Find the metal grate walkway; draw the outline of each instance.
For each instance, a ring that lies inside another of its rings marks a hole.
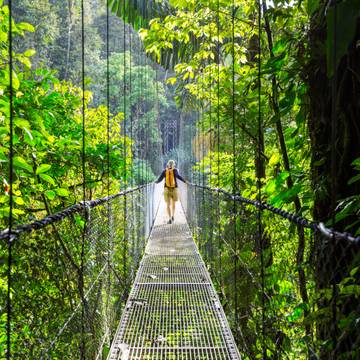
[[[221,305],[203,261],[197,250],[183,212],[179,205],[177,208],[175,224],[165,225],[165,208],[162,204],[132,289],[109,354],[108,360],[119,360],[134,359],[138,360],[157,359],[166,360],[179,359],[217,359],[240,359],[240,357]]]

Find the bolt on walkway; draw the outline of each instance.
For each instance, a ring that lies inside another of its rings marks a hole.
[[[181,206],[177,204],[175,223],[170,225],[166,224],[167,220],[165,206],[162,201],[151,235],[138,271],[111,348],[108,360],[120,360],[135,359],[139,360],[156,359],[194,359],[198,360],[203,359],[241,359],[223,310],[204,263],[193,240],[192,235]]]

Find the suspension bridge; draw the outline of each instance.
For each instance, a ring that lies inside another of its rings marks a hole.
[[[176,209],[175,222],[167,225],[164,203],[161,199],[163,185],[148,184],[104,198],[81,203],[28,225],[22,225],[11,232],[12,265],[21,276],[13,275],[12,281],[17,290],[15,296],[10,298],[13,322],[18,325],[9,334],[13,357],[41,359],[61,358],[128,359],[239,359],[248,357],[263,336],[276,336],[277,342],[282,341],[281,334],[271,332],[282,313],[269,324],[263,315],[277,312],[270,299],[275,296],[263,280],[267,254],[261,249],[256,232],[261,211],[263,219],[269,215],[278,235],[273,250],[281,252],[286,244],[282,229],[290,223],[302,228],[308,241],[314,234],[326,241],[334,241],[338,251],[345,253],[358,251],[360,240],[346,233],[340,233],[269,205],[228,193],[222,190],[194,184],[181,187],[181,202]],[[295,298],[299,297],[300,281],[296,272],[284,262],[288,293]],[[316,343],[312,349],[302,340],[309,328],[297,322],[297,334],[292,337],[303,352],[316,351]],[[52,244],[55,256],[53,263],[46,260],[44,250],[46,244]],[[307,290],[311,297],[313,276],[307,267]],[[223,227],[221,219],[226,208],[230,209],[228,216],[229,228]],[[234,232],[232,224],[236,217],[243,225]],[[74,242],[82,242],[83,255],[78,254]],[[346,311],[347,301],[341,303],[339,296],[340,312]],[[31,261],[27,260],[27,253],[39,252]],[[9,233],[5,231],[1,233],[1,240],[9,238]],[[31,301],[47,306],[31,307]],[[49,333],[42,331],[51,324]],[[279,344],[278,353],[284,351]],[[21,252],[21,259],[15,256]]]
[[[100,20],[104,44],[98,63],[94,59],[92,32],[86,33],[87,5],[81,0],[74,11],[69,0],[66,65],[75,56],[73,77],[79,88],[71,85],[66,67],[63,81],[51,80],[50,72],[40,70],[29,80],[31,50],[17,55],[19,44],[12,38],[32,27],[14,20],[12,0],[1,11],[0,20],[5,32],[1,41],[6,53],[2,73],[7,83],[1,87],[1,121],[6,118],[6,126],[0,128],[0,136],[6,143],[6,148],[1,144],[0,163],[4,176],[4,196],[0,196],[1,219],[6,225],[0,233],[0,359],[190,360],[265,359],[354,360],[360,358],[359,276],[360,235],[336,230],[336,171],[338,151],[335,145],[337,111],[332,109],[332,147],[318,162],[330,168],[327,201],[326,223],[310,220],[310,199],[301,204],[294,182],[281,121],[282,112],[298,121],[303,115],[293,113],[303,100],[302,95],[287,109],[287,98],[292,98],[292,87],[278,104],[278,80],[268,67],[286,57],[274,54],[266,2],[254,1],[254,14],[249,21],[238,18],[236,4],[204,3],[203,21],[212,23],[201,35],[211,43],[208,48],[200,50],[203,39],[194,32],[183,36],[186,45],[164,41],[158,66],[148,56],[129,23],[148,26],[151,19],[163,18],[168,3],[126,1],[113,0],[106,4]],[[174,223],[168,225],[163,197],[163,185],[151,181],[166,159],[175,154],[181,171],[190,182],[186,186],[181,184]],[[161,66],[170,67],[193,58],[197,51],[201,52],[198,71],[188,65],[179,76],[186,85],[180,97],[181,111],[170,106],[161,108],[168,74]],[[277,198],[286,193],[288,197],[277,207],[268,202],[263,183],[268,162],[275,166],[273,186]],[[282,160],[265,155],[265,142],[273,139],[273,122],[278,133]],[[238,57],[240,39],[240,22],[252,27],[248,53]],[[110,13],[109,4],[121,18],[122,39],[110,39],[111,22],[120,29]],[[195,91],[190,80],[196,78],[198,87],[192,111],[186,111],[186,99]],[[90,86],[87,71],[96,71],[98,66],[103,68]],[[22,185],[32,189],[23,197],[31,205],[27,209],[21,196]],[[249,72],[249,84],[237,86],[245,72]],[[94,108],[90,103],[89,87],[96,92]],[[74,31],[79,41],[79,49],[72,51]],[[272,111],[264,100],[271,88]],[[253,172],[245,179],[239,179],[239,163],[244,173]],[[357,213],[350,216],[352,230],[358,222]],[[266,37],[270,43],[269,57],[263,44]],[[250,116],[246,127],[238,115]],[[252,190],[247,198],[241,192],[242,187]],[[238,105],[239,89],[246,95]],[[121,51],[110,50],[121,42]],[[177,32],[182,24],[166,30]],[[286,45],[279,43],[274,50],[279,51]],[[333,85],[332,101],[338,95]],[[72,184],[63,189],[64,179]],[[40,93],[33,97],[32,86]],[[53,166],[54,178],[47,174]]]
[[[137,359],[155,359],[159,358],[188,359],[240,359],[235,342],[228,324],[219,299],[210,279],[207,269],[195,244],[184,214],[180,205],[177,210],[175,223],[167,224],[167,217],[164,204],[161,205],[150,235],[148,243],[120,322],[109,356],[111,360],[122,358]]]

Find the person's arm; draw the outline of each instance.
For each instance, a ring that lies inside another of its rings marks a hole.
[[[164,179],[165,175],[165,170],[163,170],[161,174],[157,180],[156,179],[155,183],[159,183]]]
[[[176,178],[187,184],[189,182],[183,178],[179,173],[177,169],[175,169],[174,172]]]

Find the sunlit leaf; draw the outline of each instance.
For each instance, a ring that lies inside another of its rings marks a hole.
[[[56,196],[56,195],[55,191],[49,190],[45,191],[45,193],[46,197],[50,200],[53,200]]]
[[[42,173],[38,175],[40,176],[40,178],[49,183],[53,185],[55,185],[55,180],[50,176],[46,174]]]
[[[64,197],[68,197],[69,195],[69,191],[66,189],[62,188],[58,188],[57,190],[56,188],[56,192],[59,196]]]
[[[46,172],[50,170],[51,166],[50,164],[41,164],[36,170],[36,174],[41,174]]]
[[[13,160],[13,162],[14,166],[25,170],[32,174],[33,170],[32,166],[27,163],[25,159],[19,156],[15,156]]]

